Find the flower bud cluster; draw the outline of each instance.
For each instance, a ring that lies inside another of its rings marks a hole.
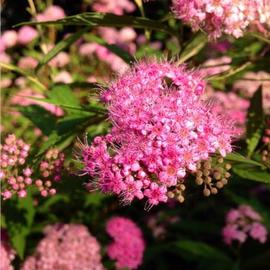
[[[237,241],[240,243],[244,243],[249,236],[255,240],[259,241],[261,243],[265,243],[267,239],[267,231],[266,227],[262,223],[262,219],[261,215],[254,210],[251,206],[247,205],[241,205],[236,209],[232,209],[227,213],[226,218],[226,224],[222,231],[223,238],[226,244],[231,245],[233,241]]]
[[[231,170],[231,164],[227,163],[225,163],[223,158],[221,157],[217,157],[219,158],[211,158],[205,161],[203,161],[197,164],[197,170],[195,174],[196,176],[195,182],[197,185],[201,185],[205,188],[203,188],[203,192],[204,196],[208,197],[212,194],[217,194],[219,189],[222,189],[228,183],[228,179],[229,179],[231,175],[229,171]]]
[[[17,194],[21,199],[27,195],[26,187],[32,184],[32,180],[31,175],[32,175],[32,171],[29,167],[25,167],[24,165],[29,154],[30,146],[20,139],[17,139],[14,134],[10,134],[5,138],[4,143],[0,145],[1,154],[0,155],[1,166],[0,173],[0,177],[2,184],[2,190],[1,194],[3,197],[3,199],[10,199],[13,195]]]
[[[56,193],[56,189],[51,186],[53,186],[53,182],[59,182],[61,179],[61,173],[63,168],[64,160],[64,154],[60,152],[59,151],[58,149],[54,148],[49,150],[48,151],[45,155],[45,159],[41,162],[39,167],[41,176],[42,176],[41,179],[36,179],[35,184],[38,188],[40,192],[40,193],[43,197],[47,197],[49,195],[55,195]]]
[[[40,172],[42,176],[41,179],[33,179],[33,171],[30,167],[25,165],[30,150],[30,146],[21,139],[17,139],[14,134],[10,134],[5,138],[4,143],[0,145],[1,152],[0,157],[1,164],[0,171],[0,177],[2,184],[2,190],[1,195],[4,200],[9,199],[16,195],[20,198],[23,198],[27,196],[27,187],[34,185],[37,187],[43,197],[47,197],[49,195],[53,195],[56,193],[56,189],[51,187],[53,182],[57,182],[61,180],[61,172],[63,168],[64,158],[64,154],[59,152],[57,149],[52,149],[48,151],[45,157],[45,160],[40,163]]]

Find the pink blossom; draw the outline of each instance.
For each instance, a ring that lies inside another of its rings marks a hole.
[[[265,243],[267,239],[267,230],[265,226],[261,222],[262,218],[259,213],[256,212],[251,206],[247,205],[241,205],[236,209],[232,209],[227,213],[226,218],[226,224],[222,231],[223,239],[226,244],[231,245],[233,241],[237,241],[240,243],[244,243],[249,236],[255,240],[259,241],[261,243]]]
[[[8,30],[4,32],[1,36],[1,44],[2,42],[4,47],[9,48],[15,46],[17,43],[17,32],[14,30]]]
[[[218,152],[223,156],[232,151],[232,138],[237,133],[231,122],[231,120],[218,114],[201,99],[205,86],[200,72],[193,72],[186,70],[184,66],[178,67],[175,63],[151,61],[138,63],[131,69],[121,76],[109,86],[108,90],[103,91],[101,98],[106,104],[113,127],[110,133],[103,137],[97,137],[90,146],[82,144],[82,156],[85,172],[97,179],[97,186],[104,192],[112,192],[120,196],[124,203],[129,203],[135,198],[141,199],[146,196],[149,206],[167,201],[167,190],[183,181],[187,173],[196,171],[196,164],[200,161],[208,159],[210,155]],[[134,183],[133,188],[126,190],[132,175]]]
[[[264,23],[269,22],[270,16],[270,4],[268,0],[236,0],[232,1],[228,0],[173,0],[173,10],[177,17],[190,25],[195,32],[201,28],[209,34],[210,38],[214,39],[220,37],[223,33],[234,36],[236,38],[243,36],[245,30],[252,24],[257,21]]]
[[[106,226],[106,230],[109,235],[113,238],[113,242],[107,247],[107,251],[108,255],[111,259],[116,260],[116,265],[117,269],[129,268],[130,269],[137,269],[142,263],[143,259],[143,255],[145,248],[145,244],[142,233],[139,227],[131,220],[127,218],[121,217],[113,217],[107,222]]]
[[[91,269],[96,270],[103,270],[104,268],[101,262],[100,246],[95,237],[92,236],[84,225],[74,224],[56,224],[45,227],[45,236],[39,243],[33,255],[27,258],[22,267],[21,270],[50,270],[54,269],[77,270],[87,270]]]
[[[61,52],[55,56],[49,63],[50,66],[54,67],[58,67],[58,68],[66,66],[70,61],[70,57],[68,53],[65,52]]]
[[[11,57],[7,54],[5,52],[1,52],[0,55],[0,62],[2,63],[9,64],[11,61]]]
[[[1,76],[0,81],[0,86],[1,90],[3,88],[9,88],[7,87],[11,86],[12,82],[12,80],[8,78],[2,78]]]
[[[53,78],[54,82],[61,83],[59,82],[65,83],[67,84],[72,83],[73,80],[71,74],[69,72],[65,71],[62,71],[59,73]]]
[[[207,95],[210,98],[208,99],[214,102],[213,110],[217,113],[220,114],[226,114],[228,118],[235,122],[234,123],[237,128],[238,135],[239,134],[244,134],[245,130],[246,118],[248,110],[250,103],[247,99],[242,98],[234,93],[235,92],[229,92],[213,91],[208,88]]]
[[[131,1],[127,0],[119,0],[115,1],[107,0],[95,0],[94,4],[92,5],[92,9],[97,12],[108,13],[113,13],[117,15],[122,15],[126,12],[133,12],[136,8],[134,4]]]
[[[37,15],[36,18],[37,21],[45,21],[56,20],[61,19],[66,16],[64,11],[60,6],[52,5],[53,6],[49,6],[43,13]]]
[[[263,93],[263,106],[266,113],[270,113],[270,74],[266,72],[262,71],[260,71],[256,73],[254,72],[247,72],[242,78],[237,81],[236,82],[233,87],[236,92],[247,98],[251,98],[257,89],[262,85]]]
[[[260,223],[253,223],[252,225],[249,233],[251,237],[255,240],[257,240],[261,243],[265,243],[267,239],[267,231],[265,226]]]
[[[0,270],[12,270],[14,269],[11,263],[14,260],[15,256],[15,251],[11,248],[6,230],[5,230],[1,228],[1,234],[0,253],[0,259],[1,257],[0,264]]]
[[[24,56],[19,59],[18,66],[23,69],[33,69],[37,66],[38,62],[36,59],[30,56]]]
[[[18,32],[18,43],[25,45],[29,43],[33,40],[38,36],[38,34],[37,30],[32,27],[28,26],[24,26],[20,28]]]
[[[205,75],[210,76],[218,74],[229,70],[232,59],[231,58],[227,56],[223,56],[223,57],[211,59],[211,58],[205,62],[204,61],[203,68],[204,66],[203,72],[205,72]]]

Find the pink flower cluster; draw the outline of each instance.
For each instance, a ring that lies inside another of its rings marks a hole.
[[[265,71],[260,71],[256,73],[254,72],[248,72],[240,79],[235,83],[233,87],[236,92],[247,98],[251,98],[256,91],[260,86],[262,86],[263,92],[263,105],[264,109],[267,114],[270,114],[270,73],[264,72]]]
[[[145,249],[145,244],[142,233],[139,227],[131,220],[127,218],[121,217],[113,217],[107,222],[106,226],[106,230],[109,235],[113,238],[113,242],[107,247],[107,251],[108,255],[111,259],[116,260],[116,269],[124,269],[126,268],[131,269],[136,269],[142,264],[144,251]]]
[[[8,240],[8,236],[6,230],[2,229],[1,230],[1,234],[0,251],[0,270],[12,270],[14,269],[12,265],[11,264],[12,261],[15,257],[15,252],[11,247]]]
[[[54,5],[50,5],[52,6],[47,7],[44,11],[36,16],[36,20],[40,22],[45,21],[56,20],[61,19],[66,16],[64,11],[60,6]]]
[[[261,243],[265,243],[267,239],[267,230],[265,226],[261,223],[262,219],[261,215],[258,213],[251,207],[247,205],[240,205],[237,209],[233,209],[228,212],[226,216],[226,226],[223,228],[222,233],[224,240],[225,244],[231,245],[234,240],[240,243],[244,243],[249,236],[255,240],[259,241]]]
[[[50,270],[54,269],[77,270],[103,270],[104,268],[101,262],[100,246],[95,237],[91,235],[85,226],[77,224],[56,224],[45,228],[45,238],[41,240],[36,249],[35,254],[27,258],[22,267],[21,270]]]
[[[248,26],[249,26],[255,22],[264,23],[269,22],[270,18],[270,5],[269,0],[233,0],[235,1],[227,0],[174,0],[173,5],[173,10],[177,17],[181,19],[186,23],[191,25],[192,29],[196,31],[201,28],[209,34],[210,38],[214,39],[220,37],[223,33],[232,35],[236,38],[241,37]]]
[[[92,9],[97,12],[108,13],[112,13],[118,15],[122,15],[126,12],[133,12],[136,8],[134,4],[131,1],[127,0],[119,0],[115,1],[107,0],[95,0],[94,4],[92,5]]]
[[[14,195],[17,194],[19,198],[23,198],[27,196],[27,187],[34,183],[40,192],[41,196],[46,197],[49,195],[55,195],[56,189],[52,187],[52,182],[57,182],[61,180],[61,173],[63,168],[64,158],[64,154],[59,152],[57,149],[51,149],[46,153],[45,160],[40,163],[40,172],[43,178],[36,180],[32,179],[32,169],[27,166],[23,166],[29,153],[30,146],[20,139],[17,139],[14,134],[10,134],[5,138],[5,143],[0,145],[1,154],[0,155],[1,166],[0,173],[0,179],[2,183],[2,190],[1,194],[4,200],[9,199]]]
[[[32,177],[31,179],[32,170],[28,167],[23,167],[19,173],[17,169],[25,164],[25,161],[29,154],[30,146],[20,139],[17,139],[14,134],[9,134],[6,138],[3,145],[0,145],[1,152],[0,157],[1,164],[0,177],[2,184],[2,190],[1,194],[4,199],[8,199],[16,194],[23,199],[27,194],[26,187],[32,184]]]
[[[203,160],[207,160],[211,154],[218,152],[223,156],[232,151],[232,138],[235,134],[235,130],[231,123],[230,119],[224,118],[213,111],[211,107],[200,100],[205,88],[205,83],[201,78],[200,73],[186,70],[184,66],[178,67],[175,63],[151,61],[139,63],[111,84],[108,89],[102,93],[102,100],[106,103],[113,126],[110,134],[103,137],[96,137],[91,145],[82,146],[82,154],[85,171],[91,176],[98,179],[97,186],[104,192],[110,192],[120,195],[124,203],[129,203],[136,198],[140,199],[147,198],[149,207],[156,205],[160,202],[167,202],[167,191],[183,181],[188,172],[195,172],[197,163]]]
[[[235,126],[236,127],[239,134],[243,134],[245,131],[245,126],[247,113],[250,103],[248,100],[240,97],[233,92],[227,92],[229,93],[218,91],[208,91],[209,100],[213,101],[215,105],[212,109],[218,114],[226,114],[228,118],[229,118],[234,122]]]

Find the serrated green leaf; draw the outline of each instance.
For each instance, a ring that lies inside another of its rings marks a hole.
[[[55,47],[51,50],[42,58],[37,67],[36,70],[39,70],[42,66],[46,64],[52,59],[59,53],[63,50],[65,49],[75,42],[85,33],[91,28],[87,27],[86,27],[81,30],[73,34],[72,34],[65,39],[61,40],[59,43],[57,43]]]
[[[87,13],[76,14],[78,15],[69,16],[59,20],[54,21],[40,22],[27,22],[21,23],[15,26],[28,25],[76,25],[97,27],[97,26],[120,27],[124,27],[128,26],[140,29],[146,29],[159,31],[168,33],[168,34],[177,36],[177,33],[172,29],[166,25],[158,21],[152,20],[142,17],[138,17],[123,15],[121,16],[113,14],[108,13],[104,13],[86,12]]]
[[[250,106],[248,111],[247,130],[246,132],[247,136],[246,143],[247,141],[247,148],[248,156],[251,156],[256,148],[260,140],[263,131],[264,121],[264,116],[262,100],[262,86],[259,87],[259,88],[254,94],[251,100]]]
[[[35,213],[34,203],[32,198],[30,194],[28,194],[27,197],[20,199],[14,199],[6,202],[4,208],[7,227],[9,237],[12,245],[21,259],[24,257],[24,253],[26,244],[26,238],[30,231],[33,221]]]

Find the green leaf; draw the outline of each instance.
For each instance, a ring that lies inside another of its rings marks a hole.
[[[178,63],[181,64],[183,63],[194,56],[195,55],[201,50],[202,50],[207,43],[208,40],[206,35],[202,33],[197,33],[199,34],[195,35],[193,39],[189,42],[187,44],[184,48],[180,56]]]
[[[254,94],[251,100],[251,103],[248,111],[247,132],[247,138],[246,143],[247,141],[247,148],[249,158],[252,155],[256,148],[260,140],[263,131],[264,121],[264,116],[262,100],[262,86],[259,87],[259,88]]]
[[[249,165],[259,166],[264,168],[266,167],[262,164],[258,162],[245,157],[238,153],[231,153],[227,155],[226,154],[225,160],[237,163],[241,163]]]
[[[118,27],[124,27],[128,26],[140,29],[146,29],[159,31],[168,33],[168,34],[177,36],[177,33],[172,29],[166,25],[158,21],[152,20],[142,17],[127,16],[125,15],[121,16],[108,13],[104,13],[86,12],[87,13],[76,14],[78,15],[69,16],[59,20],[54,21],[40,22],[26,22],[18,24],[15,26],[28,25],[69,25],[90,26],[95,27],[99,26]]]
[[[102,202],[107,196],[102,193],[98,192],[93,193],[93,192],[91,193],[86,195],[85,201],[85,205],[84,205],[85,207],[94,206],[98,207],[99,206],[103,203]]]
[[[54,86],[48,94],[49,100],[53,102],[55,103],[53,104],[61,104],[65,106],[78,107],[80,106],[80,103],[78,99],[74,95],[71,90],[68,86],[61,85],[59,86]]]
[[[23,258],[26,244],[26,238],[30,232],[31,227],[34,219],[35,211],[33,200],[30,193],[27,197],[19,199],[14,199],[6,202],[4,206],[5,215],[8,233],[12,245],[21,259]]]
[[[233,166],[233,172],[242,178],[245,179],[256,181],[268,184],[270,184],[270,173],[269,173],[265,171],[259,171],[258,168],[250,167],[245,167]]]
[[[21,75],[22,75],[28,80],[35,84],[39,89],[43,90],[47,90],[47,87],[40,82],[34,75],[19,68],[18,67],[11,64],[1,63],[0,61],[0,67],[4,68],[9,70],[20,74]]]
[[[86,27],[81,30],[73,34],[72,34],[65,39],[61,40],[56,46],[45,55],[39,63],[36,69],[37,70],[39,70],[42,66],[46,64],[52,59],[59,53],[63,50],[65,49],[75,42],[85,33],[91,28],[87,27]]]
[[[19,110],[22,114],[24,116],[29,119],[32,123],[42,131],[44,135],[48,136],[53,130],[55,127],[56,122],[56,118],[53,115],[43,108],[37,105],[29,105],[31,106],[24,107],[20,107]]]
[[[224,261],[230,261],[230,258],[220,250],[205,243],[197,241],[185,240],[174,243],[176,247],[177,248],[191,254],[192,256],[197,257],[210,259]]]
[[[133,62],[135,62],[135,58],[126,51],[117,46],[113,44],[109,44],[104,40],[103,39],[92,34],[87,34],[85,37],[86,41],[98,43],[98,44],[103,46],[105,47],[116,55],[120,57],[122,59],[127,63],[130,64]]]

